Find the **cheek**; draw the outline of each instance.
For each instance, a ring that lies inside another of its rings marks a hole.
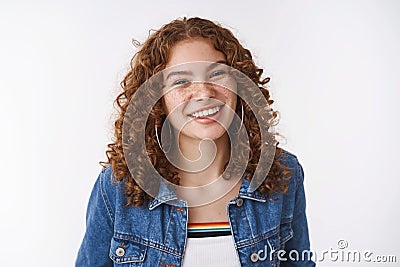
[[[233,107],[237,106],[236,105],[237,97],[236,93],[235,93],[228,89],[224,89],[223,94],[228,103]]]
[[[164,95],[163,99],[164,109],[166,113],[167,114],[168,114],[181,103],[184,101],[184,100],[181,95],[176,92],[176,90],[173,91],[168,93]]]
[[[162,101],[165,114],[168,115],[172,109],[172,104],[168,98],[164,97],[163,96],[163,101]]]
[[[228,102],[234,104],[236,103],[237,95],[237,86],[236,81],[229,79],[225,81],[224,80],[224,85],[222,86],[217,87],[223,99],[224,99]]]

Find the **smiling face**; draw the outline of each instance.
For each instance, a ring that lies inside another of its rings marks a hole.
[[[202,38],[193,38],[176,43],[171,49],[166,67],[163,72],[165,93],[162,100],[163,106],[169,120],[172,125],[182,136],[195,139],[210,139],[215,140],[224,135],[232,121],[237,100],[236,91],[236,82],[230,74],[230,67],[225,64],[226,60],[223,53],[215,49],[210,41]]]

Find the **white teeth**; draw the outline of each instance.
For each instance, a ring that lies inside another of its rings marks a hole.
[[[197,112],[191,114],[192,117],[201,117],[215,114],[216,113],[220,110],[220,107],[218,106],[210,109]]]

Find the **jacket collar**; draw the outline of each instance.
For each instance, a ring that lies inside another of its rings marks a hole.
[[[153,210],[154,209],[161,204],[169,202],[168,204],[184,207],[187,203],[183,200],[178,198],[173,188],[170,184],[166,184],[163,179],[160,179],[160,183],[159,190],[155,198],[150,202],[148,206],[149,210]],[[249,181],[245,179],[243,174],[242,178],[242,183],[239,191],[238,198],[244,198],[253,200],[261,202],[266,202],[268,197],[262,194],[258,191],[254,189],[255,185],[254,181]]]

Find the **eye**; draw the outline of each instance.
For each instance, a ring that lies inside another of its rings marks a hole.
[[[226,71],[222,70],[217,70],[213,72],[212,72],[210,76],[210,78],[216,77],[219,76],[226,74]]]
[[[180,79],[175,81],[174,80],[173,85],[184,85],[189,83],[189,81],[184,79]]]

